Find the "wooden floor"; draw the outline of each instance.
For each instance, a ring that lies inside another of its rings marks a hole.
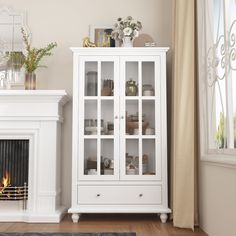
[[[197,228],[196,228],[194,233],[190,230],[186,230],[175,228],[173,227],[171,222],[164,224],[160,223],[160,221],[157,215],[143,214],[102,214],[83,214],[78,224],[72,223],[70,216],[67,214],[60,224],[40,224],[18,223],[0,223],[0,232],[136,232],[138,236],[207,236],[204,232]]]

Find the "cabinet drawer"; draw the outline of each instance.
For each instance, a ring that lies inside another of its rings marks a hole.
[[[78,204],[119,204],[134,204],[132,205],[141,204],[161,204],[162,194],[161,190],[161,186],[78,186]]]

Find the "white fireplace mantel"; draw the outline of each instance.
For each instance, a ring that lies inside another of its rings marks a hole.
[[[67,102],[69,98],[64,90],[0,90],[0,120],[56,120],[63,121],[62,116],[62,106]]]
[[[0,90],[0,139],[29,139],[29,172],[28,195],[27,210],[22,209],[22,202],[4,201],[0,201],[0,221],[5,222],[21,221],[24,222],[43,222],[47,223],[60,221],[66,209],[61,204],[61,152],[61,124],[63,120],[63,115],[62,110],[63,106],[69,99],[67,93],[63,90]]]

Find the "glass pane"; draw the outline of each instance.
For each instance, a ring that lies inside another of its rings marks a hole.
[[[114,141],[111,139],[102,139],[101,142],[101,174],[104,175],[114,175]]]
[[[126,96],[138,96],[138,62],[126,62],[126,85],[125,89],[126,93]]]
[[[143,175],[155,175],[156,173],[156,167],[155,169],[156,163],[156,158],[155,143],[155,139],[145,139],[147,140],[142,140],[143,142],[143,150],[142,163],[142,167]]]
[[[97,140],[95,139],[85,139],[84,142],[84,174],[87,175],[97,175]]]
[[[142,62],[142,95],[145,96],[154,96],[155,94],[155,71],[154,62]]]
[[[127,139],[126,142],[126,175],[138,175],[139,173],[139,140],[137,139]]]
[[[231,85],[232,90],[229,92],[231,92],[232,100],[233,100],[232,105],[232,116],[231,120],[233,124],[232,138],[233,140],[231,145],[230,148],[236,148],[236,53],[236,44],[235,40],[236,32],[236,13],[235,15],[236,9],[236,1],[234,0],[230,0],[228,3],[228,9],[225,9],[231,14],[227,14],[227,18],[229,21],[230,26],[231,30],[229,33],[229,35],[230,41],[229,39],[230,47],[230,59],[229,57],[230,62],[231,74],[230,74],[232,82],[232,87]]]
[[[136,135],[140,134],[139,129],[139,117],[138,100],[127,100],[126,103],[126,134],[129,135]]]
[[[98,69],[97,62],[85,62],[85,96],[97,96],[98,92],[98,79],[97,81],[98,76],[97,67]]]
[[[207,78],[208,108],[208,128],[209,138],[208,142],[209,144],[209,148],[225,148],[227,143],[226,138],[226,97],[225,64],[225,57],[224,53],[225,49],[224,32],[224,21],[223,0],[214,0],[214,27],[211,31],[213,30],[213,35],[210,35],[210,31],[207,32],[208,41],[212,43],[208,45],[207,54]]]
[[[104,135],[113,135],[114,133],[114,101],[112,100],[102,100],[101,103],[101,134]]]
[[[86,100],[85,103],[85,108],[84,127],[84,134],[87,135],[96,135],[97,133],[97,126],[98,128],[97,121],[97,101],[93,100]]]
[[[152,101],[142,101],[142,105],[143,121],[143,127],[142,132],[143,130],[143,135],[154,135],[155,133],[155,102],[154,100]]]
[[[114,62],[102,62],[101,65],[101,77],[102,81],[101,86],[101,96],[113,96],[114,82]]]
[[[215,88],[215,94],[213,94],[212,101],[211,100],[212,104],[211,110],[212,108],[212,113],[210,113],[211,120],[209,124],[213,126],[212,139],[214,140],[216,149],[217,148],[223,148],[227,146],[225,129],[226,127],[226,115],[225,111],[226,106],[225,87],[225,79],[223,80],[217,81],[214,90]],[[214,114],[216,115],[214,117],[213,113]],[[216,124],[215,125],[215,126],[212,125]]]
[[[233,127],[234,131],[234,148],[236,148],[236,71],[232,71],[232,87],[233,103],[233,126],[234,128]]]

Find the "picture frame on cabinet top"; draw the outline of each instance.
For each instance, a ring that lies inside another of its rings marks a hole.
[[[89,28],[90,34],[89,32],[90,38],[90,40],[95,43],[97,47],[115,47],[116,45],[116,44],[115,40],[111,38],[111,33],[113,29],[113,26],[109,25],[90,25]]]

